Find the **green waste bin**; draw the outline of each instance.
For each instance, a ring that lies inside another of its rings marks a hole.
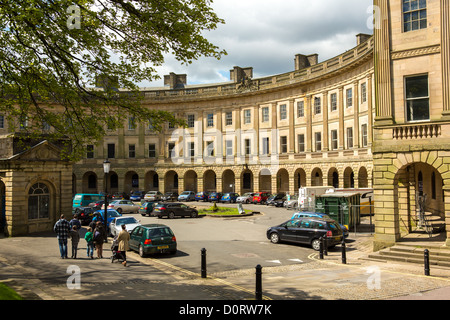
[[[352,230],[358,225],[360,224],[360,193],[337,192],[321,195],[316,197],[316,212],[320,213],[324,213],[328,215],[340,224],[348,226],[349,229]]]

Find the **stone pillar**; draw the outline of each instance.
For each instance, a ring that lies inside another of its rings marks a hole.
[[[313,109],[312,102],[312,97],[309,95],[306,96],[305,105],[305,112],[306,126],[307,130],[305,140],[306,138],[306,152],[311,152],[312,150],[312,107]]]
[[[355,149],[359,149],[360,145],[360,127],[359,122],[360,124],[359,117],[359,104],[360,106],[359,99],[359,82],[355,82],[353,91],[354,91],[353,103],[354,115],[354,137],[353,146]]]
[[[373,91],[372,87],[373,83],[372,79],[372,75],[367,76],[367,94],[368,114],[368,147],[371,147],[373,143]]]
[[[386,124],[393,124],[392,97],[391,69],[390,26],[389,11],[390,1],[388,0],[374,0],[374,5],[378,8],[380,13],[379,22],[380,25],[374,28],[374,37],[375,45],[374,49],[375,67],[376,103],[376,117],[375,121],[381,125]]]
[[[450,4],[448,0],[441,0],[441,47],[442,81],[442,90],[443,111],[442,115],[446,120],[450,120]]]
[[[329,110],[328,105],[328,96],[329,96],[328,92],[325,92],[323,96],[323,132],[322,147],[322,151],[325,152],[329,150],[329,138],[328,119],[328,114]]]
[[[295,125],[295,111],[294,113],[295,105],[295,100],[291,99],[290,101],[289,99],[289,134],[288,149],[288,153],[290,154],[294,154],[295,152],[295,129],[294,131]]]
[[[339,115],[339,144],[338,148],[339,150],[343,150],[345,146],[345,142],[344,138],[345,136],[344,131],[345,133],[344,116],[344,89],[343,87],[339,87],[339,95],[338,99],[339,99],[338,105]]]

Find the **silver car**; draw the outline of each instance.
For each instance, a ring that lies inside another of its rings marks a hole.
[[[133,201],[129,200],[117,200],[110,202],[108,205],[108,209],[112,209],[116,210],[119,214],[126,213],[130,213],[135,214],[133,213],[138,213],[140,206],[140,205],[135,204]],[[103,211],[104,209],[104,204],[102,207]]]
[[[157,191],[150,191],[145,194],[144,199],[146,201],[157,201],[161,200],[161,199],[163,195],[161,192]]]
[[[140,221],[137,220],[133,217],[116,217],[110,224],[110,231],[113,237],[117,236],[122,230],[122,225],[126,225],[126,230],[130,233],[132,232],[134,228],[141,225]]]
[[[246,193],[243,195],[239,196],[236,200],[237,203],[251,203],[253,199],[254,193],[248,192],[250,193]]]

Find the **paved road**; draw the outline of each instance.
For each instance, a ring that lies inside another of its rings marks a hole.
[[[392,299],[400,297],[411,299],[434,297],[449,299],[450,275],[448,269],[432,269],[432,277],[424,277],[420,266],[398,265],[362,260],[371,246],[371,235],[360,235],[348,243],[348,265],[341,265],[339,250],[332,251],[324,260],[319,260],[315,251],[306,247],[286,245],[272,245],[261,233],[266,227],[283,221],[290,217],[291,213],[282,209],[274,209],[254,218],[232,219],[213,218],[162,220],[157,220],[169,224],[175,229],[180,246],[180,253],[176,256],[157,256],[144,259],[133,253],[128,253],[130,266],[126,268],[117,263],[111,264],[107,250],[104,259],[91,260],[83,256],[85,245],[82,241],[78,259],[59,260],[57,241],[52,233],[16,238],[0,238],[0,281],[5,282],[16,289],[28,299],[65,300],[87,300],[94,299],[117,300],[180,300],[225,301],[232,300],[247,301],[255,298],[255,263],[263,264],[263,292],[265,300],[369,300]],[[196,265],[199,260],[201,246],[208,249],[208,279],[201,279],[199,269]],[[67,284],[73,274],[68,272],[71,266],[78,266],[80,273],[80,289],[70,290]],[[142,218],[143,222],[155,221],[155,218]],[[287,260],[298,258],[304,262]],[[280,263],[269,262],[278,259]]]

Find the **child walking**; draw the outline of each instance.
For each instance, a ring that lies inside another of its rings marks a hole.
[[[93,235],[92,228],[90,227],[88,227],[87,232],[85,235],[85,239],[87,243],[87,256],[93,259],[94,245],[93,239]]]
[[[75,259],[76,259],[79,241],[80,239],[80,235],[78,229],[76,225],[73,225],[72,229],[69,234],[70,238],[71,238],[72,248],[72,258]]]

